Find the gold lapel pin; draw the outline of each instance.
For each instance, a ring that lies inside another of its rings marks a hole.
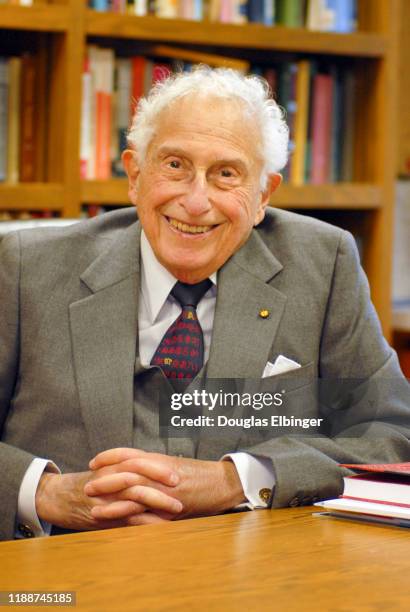
[[[267,309],[261,309],[259,312],[259,316],[263,319],[265,319],[269,317],[270,315],[270,311]]]

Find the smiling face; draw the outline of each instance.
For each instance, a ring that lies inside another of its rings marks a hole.
[[[274,175],[269,182],[269,186],[263,193],[260,188],[260,176],[262,164],[257,148],[257,126],[249,119],[245,118],[240,102],[213,97],[207,98],[191,95],[176,101],[159,116],[155,134],[148,147],[145,161],[138,167],[135,152],[128,150],[122,155],[129,179],[129,197],[136,206],[142,226],[157,258],[177,279],[189,283],[199,282],[220,268],[246,241],[253,227],[261,221],[271,193],[280,182],[280,175]]]

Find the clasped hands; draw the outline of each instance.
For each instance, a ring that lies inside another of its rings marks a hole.
[[[242,486],[234,464],[230,461],[207,461],[170,456],[127,448],[116,448],[99,453],[89,464],[90,471],[81,473],[61,474],[43,473],[36,495],[36,508],[39,518],[58,526],[76,530],[99,529],[122,526],[155,523],[194,516],[218,514],[245,501]]]

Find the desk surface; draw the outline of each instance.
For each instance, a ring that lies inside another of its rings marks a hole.
[[[50,538],[0,543],[0,590],[58,590],[77,591],[77,606],[73,610],[123,611],[190,610],[282,610],[347,612],[352,610],[393,612],[410,609],[410,563],[409,530],[312,516],[312,507],[243,513],[147,526],[77,534]]]

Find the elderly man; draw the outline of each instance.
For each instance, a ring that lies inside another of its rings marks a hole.
[[[281,181],[278,171],[286,164],[287,129],[279,109],[261,80],[228,71],[202,68],[190,74],[174,76],[158,85],[138,106],[123,159],[129,179],[129,198],[138,210],[121,210],[65,229],[28,231],[7,236],[1,243],[0,290],[0,323],[1,509],[0,529],[2,538],[48,534],[51,529],[84,530],[152,523],[189,516],[221,513],[245,504],[249,509],[303,504],[340,493],[342,477],[339,462],[379,462],[410,460],[410,447],[405,427],[395,424],[409,418],[409,405],[393,395],[375,407],[377,440],[365,431],[361,437],[330,438],[282,436],[253,443],[242,437],[234,445],[231,439],[162,438],[159,434],[157,388],[174,380],[262,378],[267,364],[291,363],[293,379],[362,378],[369,386],[385,378],[403,380],[395,354],[383,339],[351,236],[339,229],[305,217],[266,207]],[[277,370],[273,367],[265,381],[274,383]],[[177,332],[190,324],[189,340]],[[168,355],[181,353],[188,358],[176,360]]]

